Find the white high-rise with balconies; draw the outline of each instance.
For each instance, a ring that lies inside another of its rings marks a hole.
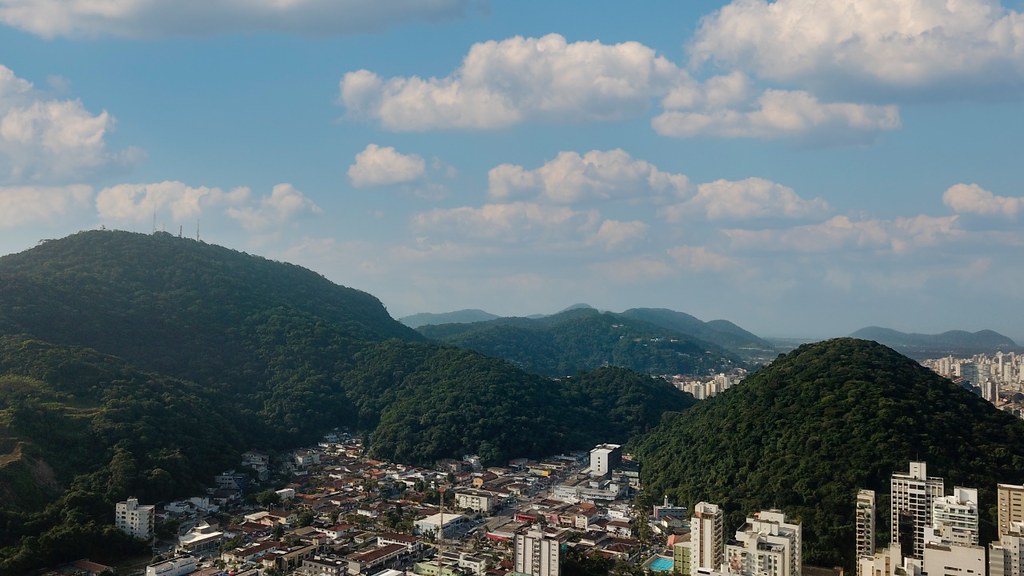
[[[690,527],[691,563],[690,561],[691,574],[696,574],[698,569],[718,570],[724,560],[724,514],[719,506],[705,502],[700,502],[695,505]]]
[[[802,563],[802,535],[801,525],[788,523],[785,514],[778,510],[760,511],[748,518],[745,526],[736,532],[735,539],[725,545],[727,569],[729,573],[747,576],[800,576]]]
[[[1018,522],[1010,522],[1007,533],[1001,535],[999,541],[990,543],[988,557],[988,576],[1024,576],[1024,523]]]
[[[560,550],[560,542],[556,539],[547,537],[544,533],[538,530],[532,530],[524,534],[516,534],[515,539],[514,568],[516,572],[533,576],[559,576],[560,572],[559,562]]]
[[[154,505],[140,505],[135,497],[116,503],[115,508],[115,526],[119,529],[133,537],[142,540],[152,539],[155,522]]]
[[[856,502],[856,554],[858,559],[866,557],[873,557],[875,553],[875,536],[876,510],[875,491],[863,489],[858,491]],[[861,567],[858,560],[858,576],[864,576],[861,572]]]
[[[968,546],[975,546],[979,544],[979,528],[978,495],[977,489],[971,488],[955,487],[952,494],[935,499],[932,506],[932,526],[936,536],[946,543]]]
[[[926,462],[910,462],[908,473],[893,473],[891,477],[891,546],[900,547],[904,538],[909,539],[912,535],[912,544],[903,554],[922,560],[925,540],[925,532],[932,527],[932,503],[943,496],[943,478],[927,476]]]

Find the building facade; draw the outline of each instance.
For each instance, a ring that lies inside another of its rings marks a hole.
[[[701,568],[715,570],[719,569],[725,558],[724,549],[724,514],[719,506],[705,502],[698,502],[694,508],[694,513],[691,519],[690,548],[691,552],[690,561],[690,574],[696,574],[697,570]]]
[[[735,539],[724,545],[728,572],[748,576],[800,576],[802,572],[802,525],[789,523],[783,513],[777,510],[760,511],[748,518],[745,526],[735,534]]]
[[[933,502],[932,515],[932,523],[935,534],[945,542],[965,546],[977,546],[979,542],[979,527],[978,496],[977,489],[969,488],[955,487],[952,494],[937,499]]]
[[[857,558],[873,557],[875,553],[875,542],[876,510],[875,491],[863,489],[858,491],[856,502],[856,552]],[[861,566],[858,560],[858,576],[866,576],[861,573]]]
[[[1012,523],[1024,523],[1024,486],[1007,484],[997,484],[997,491],[998,521],[998,535],[1001,537],[1010,533]]]
[[[155,524],[155,507],[151,505],[140,505],[137,499],[133,497],[115,504],[115,526],[122,531],[137,539],[149,541],[152,537]]]
[[[926,529],[932,528],[932,503],[943,496],[943,478],[927,476],[927,467],[925,462],[910,462],[908,473],[894,473],[891,477],[891,546],[900,548],[904,556],[923,560],[923,555]]]
[[[515,538],[514,568],[516,572],[533,576],[559,576],[560,543],[555,539],[546,537],[543,532],[532,530],[524,534],[517,534]]]

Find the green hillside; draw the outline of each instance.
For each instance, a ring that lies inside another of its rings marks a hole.
[[[638,447],[647,499],[657,502],[665,493],[676,502],[690,506],[701,500],[721,504],[727,512],[727,532],[738,527],[747,513],[774,506],[803,522],[805,561],[816,565],[853,567],[854,533],[853,503],[857,488],[869,488],[888,495],[890,474],[907,469],[909,460],[926,460],[930,474],[944,477],[948,489],[955,485],[979,488],[983,516],[982,539],[993,537],[995,488],[997,482],[1020,483],[1024,480],[1024,423],[892,350],[873,342],[851,339],[838,339],[799,347],[726,392],[701,403],[685,413],[666,418]],[[880,543],[887,541],[888,500],[884,497],[878,509]]]
[[[715,344],[753,363],[761,363],[774,359],[775,351],[770,343],[726,320],[714,320],[705,322],[689,314],[667,309],[643,308],[635,308],[621,312],[620,316],[640,320]]]
[[[579,307],[541,318],[504,318],[476,323],[423,326],[418,329],[424,336],[445,343],[507,360],[527,371],[553,377],[559,377],[603,366],[616,366],[651,374],[706,374],[746,365],[738,356],[718,346],[680,332],[641,320],[612,313],[603,313],[591,308]]]
[[[334,285],[306,269],[163,234],[147,235],[101,231],[48,241],[25,253],[0,258],[0,522],[0,573],[22,573],[31,567],[82,556],[118,556],[134,546],[109,531],[113,503],[131,494],[152,502],[196,493],[212,481],[212,474],[236,465],[244,449],[290,449],[310,442],[331,428],[344,427],[370,435],[374,454],[420,464],[477,451],[491,464],[511,457],[583,449],[599,441],[622,441],[657,424],[663,411],[685,409],[693,400],[661,380],[609,369],[557,382],[524,372],[501,360],[430,342],[389,317],[380,302],[366,293]]]

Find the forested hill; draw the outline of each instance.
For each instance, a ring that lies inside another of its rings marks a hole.
[[[888,494],[891,473],[906,470],[911,459],[927,461],[929,475],[944,477],[948,489],[955,485],[979,488],[983,540],[994,538],[995,484],[1024,482],[1024,423],[892,350],[874,342],[845,338],[801,346],[722,394],[702,402],[685,413],[668,418],[641,442],[638,448],[646,494],[654,502],[666,494],[678,504],[690,506],[701,500],[721,504],[727,512],[727,532],[738,528],[746,514],[773,506],[802,521],[807,563],[853,569],[854,540],[854,499],[858,488],[871,488],[881,495]],[[889,518],[888,500],[883,495],[877,518]],[[879,542],[888,540],[885,520],[878,522]]]
[[[769,342],[726,320],[716,320],[705,322],[689,314],[667,309],[645,308],[634,308],[621,312],[621,316],[640,320],[715,344],[749,361],[760,363],[774,359],[775,349]]]
[[[574,308],[554,315],[540,318],[503,318],[482,322],[422,326],[418,329],[424,336],[451,345],[506,359],[527,371],[554,377],[574,374],[578,371],[611,365],[651,374],[704,374],[746,365],[740,357],[715,344],[643,320],[588,308]]]
[[[296,337],[299,330],[312,338],[329,339],[336,336],[349,342],[398,338],[418,341],[420,335],[391,318],[378,300],[365,292],[336,285],[307,269],[161,233],[149,235],[115,231],[91,231],[44,242],[31,250],[0,258],[0,284],[4,285],[0,308],[0,333],[24,333],[54,343],[88,346],[154,370],[191,377],[236,375],[239,380],[258,378],[268,359],[259,357],[259,348]]]
[[[502,360],[430,342],[391,318],[377,299],[363,292],[334,285],[309,270],[165,234],[147,235],[101,231],[48,241],[25,253],[0,258],[0,574],[22,574],[35,567],[88,555],[100,560],[131,551],[131,546],[109,530],[114,502],[132,495],[158,500],[200,493],[214,472],[236,465],[243,449],[287,450],[313,441],[329,429],[342,426],[370,436],[372,453],[410,463],[429,464],[441,458],[479,452],[488,463],[586,448],[603,441],[624,442],[656,425],[664,411],[686,409],[694,400],[662,380],[622,370],[604,369],[556,381],[524,372]]]

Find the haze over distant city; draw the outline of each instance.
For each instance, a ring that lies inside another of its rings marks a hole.
[[[968,0],[952,3],[891,0],[680,2],[337,1],[180,3],[133,0],[106,5],[79,0],[56,3],[0,0],[0,255],[85,229],[165,230],[299,265],[379,297],[394,316],[477,307],[502,316],[550,313],[581,301],[605,310],[663,306],[707,319],[726,318],[762,336],[826,337],[874,324],[913,332],[994,329],[1023,342],[1024,215],[1024,15],[1019,2]]]

